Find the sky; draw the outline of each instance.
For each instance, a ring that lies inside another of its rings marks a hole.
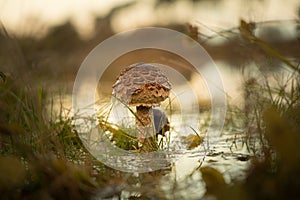
[[[125,0],[90,0],[88,1],[82,0],[17,0],[0,0],[0,17],[1,21],[5,26],[9,30],[16,32],[27,32],[29,28],[33,28],[29,26],[36,22],[40,24],[35,24],[35,26],[41,26],[45,25],[48,26],[61,24],[65,22],[66,20],[71,19],[72,23],[77,27],[82,34],[91,31],[93,17],[96,15],[105,15],[114,6],[127,1]],[[35,22],[31,22],[32,19]]]
[[[224,0],[220,3],[216,5],[212,4],[207,1],[196,6],[190,4],[183,0],[171,6],[158,9],[153,9],[154,0],[140,0],[136,5],[121,12],[113,19],[113,29],[117,32],[143,26],[150,26],[156,23],[165,24],[169,22],[176,22],[183,23],[190,22],[195,24],[202,23],[213,28],[228,28],[237,26],[240,18],[253,21],[282,20],[297,19],[297,10],[300,5],[300,0],[289,0],[285,1],[279,0],[253,0],[249,1],[233,0]],[[82,36],[89,36],[93,30],[93,20],[95,16],[102,16],[108,13],[115,5],[119,5],[123,3],[130,2],[130,0],[69,0],[0,0],[0,19],[4,26],[9,30],[19,34],[27,33],[46,30],[48,26],[61,24],[70,19]],[[252,2],[250,3],[243,3],[241,2]]]

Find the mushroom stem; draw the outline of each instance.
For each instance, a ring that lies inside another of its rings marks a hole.
[[[149,113],[149,112],[151,108],[152,107],[144,106],[137,106],[136,109],[136,114],[139,119],[137,119],[137,124],[140,126],[146,126],[150,124],[151,123],[151,119]]]
[[[152,110],[151,107],[145,106],[137,106],[136,109],[136,114],[138,118],[136,121],[139,131],[137,136],[140,141],[143,142],[145,138],[152,137],[154,134],[155,136],[154,129],[151,118],[151,114]]]

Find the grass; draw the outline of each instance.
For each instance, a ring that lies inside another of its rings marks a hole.
[[[114,142],[116,146],[125,150],[136,150],[139,148],[138,145],[138,140],[134,135],[136,131],[132,127],[131,129],[129,128],[125,129],[126,127],[119,126],[108,122],[108,121],[103,120],[99,119],[99,125],[103,132],[103,134],[106,132],[108,132],[109,136],[111,136],[111,142]]]
[[[112,123],[108,120],[112,108],[106,112],[102,110],[105,110],[100,108],[98,112],[99,114],[98,119],[99,125],[103,133],[103,134],[107,133],[111,140],[116,146],[125,150],[135,150],[138,152],[146,151],[147,152],[156,151],[160,148],[164,148],[165,139],[168,146],[171,132],[167,132],[163,126],[161,134],[165,137],[159,139],[157,134],[153,136],[150,136],[141,143],[137,137],[138,131],[136,127],[131,127],[122,123],[121,125]],[[127,110],[134,116],[135,120],[139,122],[144,128],[145,126],[142,121],[136,114],[132,108],[122,102],[118,99],[115,99],[119,102],[124,105]],[[169,104],[172,102],[169,99]],[[171,108],[171,106],[169,105],[167,107]]]
[[[46,97],[43,90],[31,88],[28,85],[20,84],[15,80],[9,78],[0,84],[0,122],[1,158],[0,156],[1,168],[0,176],[1,182],[1,195],[2,199],[20,199],[27,198],[31,199],[52,198],[66,198],[83,199],[97,190],[97,183],[93,180],[86,165],[78,164],[80,162],[84,163],[90,158],[77,137],[76,132],[69,119],[59,118],[54,121],[47,120],[47,113],[45,113]],[[9,184],[4,180],[9,180]]]
[[[300,155],[296,153],[300,144],[300,108],[300,77],[299,68],[300,62],[299,58],[292,61],[282,57],[280,53],[258,38],[254,36],[252,31],[246,25],[243,20],[240,29],[245,43],[253,43],[264,50],[269,59],[276,58],[282,62],[278,64],[277,71],[266,71],[260,68],[260,74],[245,76],[244,90],[245,107],[241,108],[230,109],[234,114],[230,118],[231,127],[239,128],[244,127],[245,131],[244,136],[244,141],[248,148],[255,156],[252,160],[251,166],[247,173],[246,180],[240,181],[235,181],[230,184],[225,183],[224,179],[221,173],[214,169],[209,167],[200,168],[204,180],[206,184],[206,196],[213,196],[217,199],[298,199],[298,192],[300,188],[299,180],[300,178]],[[239,123],[232,123],[235,118]],[[241,127],[241,121],[245,121]]]

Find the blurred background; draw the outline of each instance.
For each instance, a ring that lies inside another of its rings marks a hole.
[[[300,2],[296,0],[281,1],[277,0],[255,0],[251,1],[243,0],[145,0],[137,1],[133,0],[89,1],[78,0],[72,1],[68,0],[64,1],[12,0],[0,0],[0,16],[2,29],[0,35],[0,67],[2,71],[32,81],[44,84],[49,88],[58,84],[67,88],[67,92],[71,92],[72,85],[78,69],[86,56],[97,44],[116,33],[140,27],[153,26],[165,27],[185,33],[198,41],[208,52],[212,57],[221,71],[228,94],[234,99],[240,95],[237,81],[241,80],[239,68],[249,64],[253,56],[248,54],[257,54],[261,52],[245,50],[237,36],[240,20],[243,19],[248,22],[256,22],[256,34],[281,51],[287,57],[299,57],[299,44],[297,40],[299,29],[294,20],[299,19],[300,9]],[[138,53],[129,55],[126,59],[112,63],[112,69],[105,76],[109,82],[107,88],[112,84],[120,69],[129,64],[137,62],[136,57],[142,55]],[[195,78],[189,67],[184,67],[185,63],[179,60],[174,67],[180,70],[185,77],[196,85],[199,79]],[[168,61],[172,60],[165,52],[155,56],[158,60],[151,60],[159,62],[166,60],[163,64],[174,65]],[[146,57],[152,53],[146,52]],[[260,60],[260,54],[255,59]]]

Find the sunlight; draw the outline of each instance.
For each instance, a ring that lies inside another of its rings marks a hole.
[[[114,16],[112,26],[114,31],[119,32],[142,26],[164,25],[168,24],[177,23],[183,24],[189,22],[198,24],[202,23],[212,28],[224,29],[237,26],[240,18],[252,21],[260,21],[284,19],[293,19],[297,18],[296,11],[300,4],[298,0],[293,0],[286,2],[278,0],[273,0],[263,1],[258,3],[252,2],[245,6],[246,2],[236,0],[230,1],[222,0],[218,3],[213,3],[206,1],[193,5],[185,1],[179,1],[171,5],[163,6],[157,8],[153,8],[154,0],[150,1],[137,1],[135,5],[122,10]],[[40,29],[41,26],[51,26],[61,24],[69,19],[82,36],[86,37],[92,34],[95,17],[105,16],[113,7],[135,1],[125,0],[98,1],[96,0],[88,1],[77,0],[71,1],[61,1],[57,0],[49,1],[27,0],[26,2],[21,0],[2,0],[0,3],[0,15],[1,21],[7,29],[17,34],[30,33],[29,29]],[[201,30],[205,32],[212,34],[207,30]],[[28,27],[35,25],[39,27]],[[30,19],[35,21],[30,23]]]

